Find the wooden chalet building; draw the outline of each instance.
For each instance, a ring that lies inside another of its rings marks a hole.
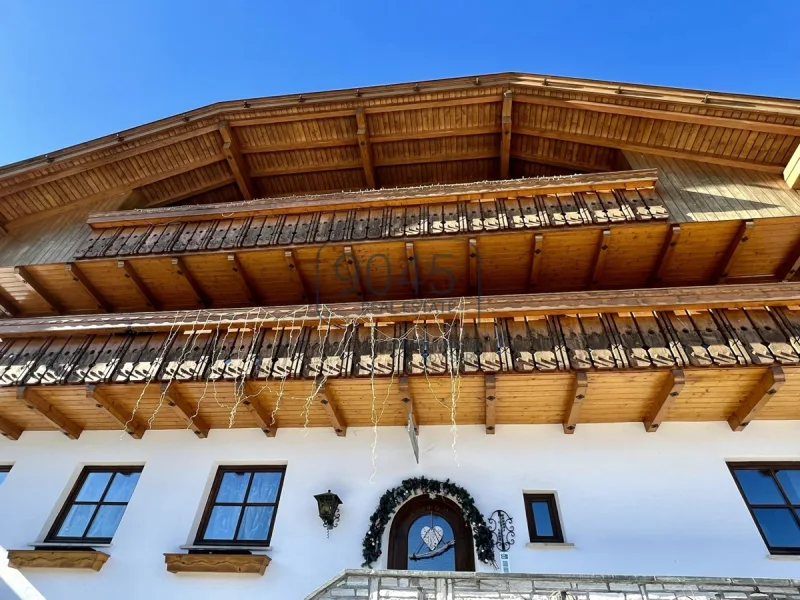
[[[800,597],[800,113],[800,101],[512,73],[220,103],[0,168],[0,515],[0,552],[8,551],[8,567],[0,566],[0,598],[431,598],[588,598],[589,592],[626,600]]]

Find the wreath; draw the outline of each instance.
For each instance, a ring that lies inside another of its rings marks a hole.
[[[425,477],[416,477],[403,480],[399,486],[387,490],[382,496],[375,511],[370,518],[370,526],[363,541],[363,567],[370,567],[381,555],[381,544],[384,531],[398,507],[411,497],[423,493],[448,496],[459,504],[467,522],[471,525],[478,559],[482,562],[496,567],[493,544],[493,539],[483,514],[478,509],[472,496],[465,489],[448,480],[442,481],[429,479]]]

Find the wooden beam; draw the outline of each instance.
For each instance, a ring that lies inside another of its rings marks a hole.
[[[788,185],[791,189],[800,190],[800,145],[799,143],[786,166],[783,173],[785,179]],[[794,135],[800,136],[800,133]]]
[[[402,397],[403,406],[407,420],[410,418],[414,425],[415,433],[419,434],[419,421],[417,415],[416,405],[408,383],[408,377],[404,375],[399,378],[398,386]]]
[[[5,418],[0,415],[0,435],[10,440],[18,440],[23,430],[21,428]]]
[[[363,108],[359,107],[356,111],[357,129],[357,136],[361,158],[368,188],[373,189],[377,188],[371,148],[369,131],[366,116]]]
[[[484,396],[486,417],[485,420],[485,430],[486,434],[494,434],[496,427],[496,376],[493,374],[486,374],[484,381]]]
[[[92,384],[86,386],[86,399],[94,403],[96,407],[104,409],[129,435],[135,439],[141,439],[146,431],[147,427],[137,419],[126,415],[117,407],[113,401],[108,398],[102,390],[98,389],[96,385]]]
[[[605,229],[600,236],[594,258],[591,274],[589,281],[589,289],[597,289],[600,285],[611,241],[611,229]]]
[[[413,291],[414,297],[419,297],[419,280],[414,242],[406,242],[405,245],[406,256],[408,265],[408,269],[407,269],[410,282]]]
[[[234,274],[238,280],[248,297],[248,301],[252,304],[260,303],[260,299],[255,287],[251,279],[241,263],[238,257],[235,253],[227,255],[228,264]]]
[[[588,382],[587,373],[578,371],[580,372],[576,372],[570,401],[566,411],[566,415],[563,425],[564,434],[573,434],[576,427],[580,411],[588,389]]]
[[[777,275],[778,279],[785,282],[791,281],[793,279],[800,269],[800,242],[798,242],[780,270]]]
[[[571,160],[561,159],[544,155],[531,154],[515,151],[511,153],[511,158],[551,166],[587,173],[603,172],[615,169],[612,165],[604,165],[593,163],[588,163],[576,160]]]
[[[736,258],[743,248],[745,243],[748,241],[754,227],[754,220],[744,220],[741,224],[720,263],[715,278],[715,284],[725,283],[729,276],[729,272],[734,264]]]
[[[4,297],[5,296],[0,295],[0,308],[10,317],[17,317],[19,314],[19,310],[15,303],[11,300]]]
[[[512,94],[511,90],[505,90],[502,106],[501,127],[501,144],[500,167],[499,179],[509,179],[511,148],[512,122]]]
[[[219,123],[219,129],[223,142],[223,153],[226,159],[244,199],[249,200],[255,198],[253,183],[249,173],[248,166],[242,155],[238,141],[226,120]]]
[[[210,183],[196,187],[186,191],[179,191],[173,194],[153,200],[146,208],[158,208],[190,198],[194,196],[218,189],[236,181],[233,176],[228,176]]]
[[[34,389],[26,386],[16,387],[16,395],[17,399],[25,403],[27,407],[35,412],[51,423],[54,427],[71,439],[78,439],[83,429],[55,408]]]
[[[528,286],[528,292],[534,292],[538,284],[541,270],[543,245],[543,234],[534,234],[531,247],[531,265]]]
[[[81,269],[77,263],[69,262],[65,267],[72,277],[73,281],[79,284],[91,299],[97,304],[98,308],[106,312],[113,312],[113,307],[102,295],[95,287]]]
[[[155,310],[160,310],[160,304],[138,275],[133,265],[128,260],[120,260],[116,262],[118,267],[124,270],[125,277],[131,281],[141,297],[147,305],[151,307]]]
[[[756,386],[728,420],[729,425],[733,431],[742,431],[759,412],[765,407],[767,403],[777,392],[785,382],[785,375],[783,369],[779,366],[771,366],[764,374]]]
[[[351,246],[344,246],[343,255],[344,253],[345,260],[349,274],[353,283],[353,288],[357,296],[363,297],[363,292],[361,283],[360,270],[357,263],[357,259],[354,257]]]
[[[194,277],[181,257],[175,257],[170,260],[176,274],[184,279],[191,289],[196,299],[196,302],[204,308],[208,308],[210,305],[210,301],[207,295]]]
[[[288,272],[289,278],[295,288],[301,296],[301,300],[305,301],[309,299],[308,293],[299,270],[296,254],[294,250],[286,250],[284,253],[284,257]]]
[[[207,438],[210,429],[203,418],[199,414],[198,410],[192,408],[188,401],[186,400],[174,382],[163,382],[161,385],[161,393],[175,412],[186,424],[188,429],[192,430],[198,438],[203,439]]]
[[[685,376],[682,370],[676,369],[672,369],[669,374],[666,382],[660,391],[648,415],[644,420],[644,427],[647,432],[656,432],[667,414],[670,408],[682,390],[685,384]]]
[[[480,263],[478,248],[478,242],[476,238],[469,238],[468,243],[469,279],[469,286],[471,293],[479,293]]]
[[[658,258],[655,269],[648,281],[648,285],[652,286],[659,285],[663,279],[663,277],[670,265],[678,244],[681,232],[681,225],[672,225],[668,232]]]
[[[347,429],[346,423],[340,415],[337,404],[331,395],[326,385],[323,385],[317,394],[320,402],[330,421],[338,437],[345,437]]]
[[[54,298],[48,291],[44,289],[31,272],[25,267],[19,266],[14,268],[15,276],[36,293],[49,307],[52,312],[56,314],[63,314],[63,308],[59,301]]]
[[[258,426],[267,437],[275,437],[278,429],[278,425],[274,420],[272,413],[261,403],[259,396],[259,390],[256,383],[249,382],[245,382],[245,390],[246,394],[242,402]]]

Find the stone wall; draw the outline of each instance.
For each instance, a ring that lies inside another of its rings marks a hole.
[[[713,578],[685,577],[643,577],[584,575],[553,575],[400,571],[347,570],[307,597],[306,600],[326,600],[366,598],[372,600],[483,600],[495,598],[506,600],[800,600],[800,580],[789,579]]]

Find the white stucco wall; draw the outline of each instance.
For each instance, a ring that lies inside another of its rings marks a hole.
[[[433,478],[450,478],[469,490],[486,516],[501,507],[514,517],[518,539],[510,554],[514,572],[691,575],[755,577],[799,577],[800,561],[768,559],[768,553],[726,467],[726,460],[800,460],[800,422],[756,422],[741,433],[732,433],[726,423],[665,424],[657,434],[646,434],[640,424],[580,425],[574,436],[563,435],[560,426],[501,426],[493,437],[485,434],[482,427],[459,427],[456,464],[449,427],[422,427],[420,435],[420,464],[416,466],[404,428],[380,428],[374,481],[370,484],[372,430],[350,428],[346,438],[337,438],[330,429],[280,430],[275,439],[268,439],[258,430],[212,431],[208,439],[199,441],[191,432],[149,432],[139,442],[112,432],[84,432],[78,441],[70,441],[59,434],[27,432],[16,443],[0,439],[0,464],[15,465],[0,489],[0,547],[22,549],[42,538],[82,466],[89,464],[144,464],[144,471],[109,551],[111,558],[101,571],[27,570],[21,572],[45,598],[162,598],[199,600],[225,597],[240,600],[271,598],[301,598],[341,570],[361,565],[361,542],[380,495],[406,477],[423,474]],[[272,540],[271,563],[264,577],[233,575],[172,575],[165,570],[163,554],[190,542],[217,464],[288,464]],[[566,537],[573,549],[528,549],[522,490],[555,490],[558,495]],[[312,495],[331,488],[343,499],[341,523],[326,540]],[[0,599],[19,597],[0,583]]]

